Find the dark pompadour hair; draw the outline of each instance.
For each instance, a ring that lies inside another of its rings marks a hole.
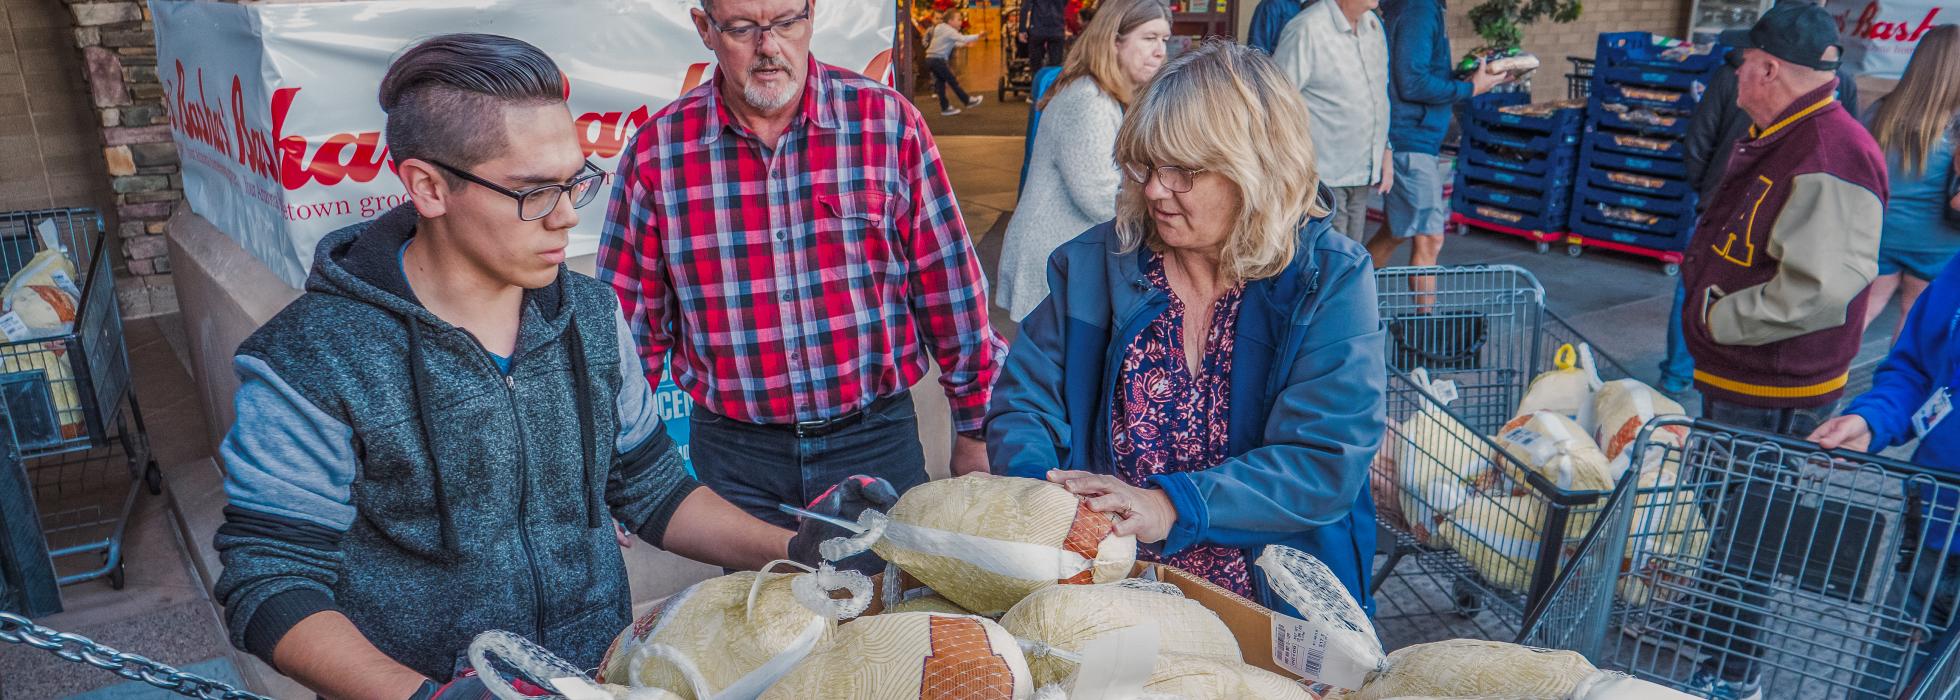
[[[517,39],[491,34],[461,33],[436,36],[411,47],[393,61],[379,88],[379,104],[387,115],[385,136],[396,163],[409,158],[441,161],[457,168],[469,168],[492,158],[506,147],[501,108],[509,104],[534,105],[562,102],[566,95],[563,75],[553,61],[537,47]]]

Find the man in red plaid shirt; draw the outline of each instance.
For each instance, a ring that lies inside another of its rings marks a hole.
[[[657,382],[666,363],[697,405],[690,420],[692,460],[698,478],[728,500],[765,520],[789,526],[795,521],[774,509],[778,503],[807,503],[844,476],[861,473],[884,477],[901,491],[927,479],[908,388],[926,373],[928,357],[938,362],[956,431],[952,464],[955,474],[988,469],[980,427],[1005,346],[989,325],[984,280],[931,135],[910,100],[870,78],[816,61],[810,54],[812,0],[706,0],[691,16],[719,64],[713,80],[683,95],[646,123],[623,156],[599,255],[599,277],[614,285],[639,343],[648,382]]]

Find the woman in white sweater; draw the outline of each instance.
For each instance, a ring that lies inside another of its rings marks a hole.
[[[1124,109],[1164,63],[1166,41],[1170,34],[1169,14],[1162,0],[1105,0],[1070,50],[1062,71],[1044,101],[1027,176],[1003,243],[995,300],[1019,322],[1048,296],[1046,273],[1048,257],[1057,247],[1096,225],[1113,218],[1120,177],[1112,155]]]

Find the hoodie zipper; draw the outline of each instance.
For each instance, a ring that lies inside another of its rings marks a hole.
[[[542,590],[543,584],[528,529],[528,501],[531,489],[528,459],[528,441],[521,412],[517,403],[514,374],[506,372],[503,377],[514,421],[520,471],[520,491],[518,505],[518,529],[531,579],[537,632],[535,638],[540,645],[550,645],[545,633],[545,601]],[[512,356],[513,370],[516,357]]]

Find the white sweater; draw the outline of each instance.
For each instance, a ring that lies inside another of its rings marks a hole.
[[[1026,317],[1049,293],[1046,276],[1047,260],[1056,248],[1093,227],[1114,218],[1120,175],[1113,159],[1115,138],[1123,116],[1121,106],[1086,76],[1060,87],[1041,116],[1025,184],[1005,235],[996,287],[996,304],[1009,311],[1016,322]]]

